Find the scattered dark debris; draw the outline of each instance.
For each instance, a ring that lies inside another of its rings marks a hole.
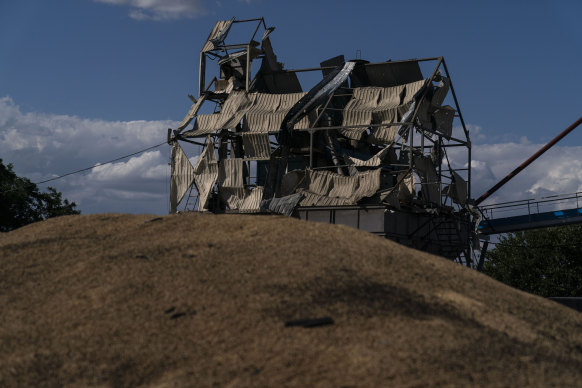
[[[170,316],[171,321],[172,320],[177,319],[186,315],[188,315],[184,312],[177,312],[179,313],[175,313]]]
[[[214,247],[214,243],[209,242],[208,244],[207,242],[207,246],[210,248]]]
[[[285,327],[297,326],[301,326],[305,328],[308,328],[320,326],[334,324],[334,320],[330,317],[324,317],[320,318],[313,318],[301,319],[293,320],[285,322]]]
[[[144,260],[149,261],[153,261],[153,259],[148,256],[144,254],[137,254],[135,257],[135,258]]]
[[[194,315],[198,312],[195,310],[191,310],[175,312],[176,308],[172,306],[163,312],[166,314],[171,314],[169,319],[173,320],[189,315]]]

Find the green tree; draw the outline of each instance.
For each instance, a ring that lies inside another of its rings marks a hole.
[[[484,273],[506,284],[524,291],[545,297],[574,296],[582,297],[582,225],[571,225],[511,233],[501,237],[500,242],[487,255],[487,259],[483,268]]]
[[[0,232],[6,232],[34,222],[41,221],[49,218],[63,215],[80,214],[80,211],[76,210],[76,204],[65,199],[62,199],[62,194],[53,188],[49,187],[46,192],[41,192],[35,184],[26,178],[19,177],[14,173],[12,164],[4,165],[2,159],[0,159]]]

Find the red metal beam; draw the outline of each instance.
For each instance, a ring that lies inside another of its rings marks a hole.
[[[479,205],[481,203],[495,192],[524,169],[535,160],[559,141],[582,123],[582,116],[578,120],[573,123],[567,128],[533,155],[491,188],[483,194],[475,201],[475,205]]]

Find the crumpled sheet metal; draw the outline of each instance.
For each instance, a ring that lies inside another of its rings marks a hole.
[[[294,210],[297,206],[303,197],[303,193],[297,193],[289,195],[278,198],[273,198],[261,201],[261,210],[271,212],[288,216],[291,216]]]
[[[180,132],[193,120],[201,106],[204,102],[206,98],[206,95],[202,95],[191,107],[186,115],[182,121],[178,126],[177,128]]]
[[[400,202],[406,203],[412,200],[415,193],[415,181],[414,176],[411,171],[410,171],[400,173],[397,177],[397,182],[399,182],[398,193],[397,197]]]
[[[240,136],[242,137],[243,147],[246,159],[247,160],[270,160],[271,148],[269,137],[269,134],[257,133],[244,133]]]
[[[369,87],[355,88],[352,97],[344,109],[342,126],[347,126],[377,124],[390,124],[398,122],[403,115],[403,111],[407,111],[415,95],[424,84],[425,80],[421,80],[408,84],[390,87]],[[391,126],[386,126],[372,129],[372,135],[377,142],[387,144],[395,140],[396,130]],[[339,132],[350,139],[359,140],[367,128],[360,128],[343,129]]]
[[[172,151],[171,149],[172,156],[170,190],[170,212],[175,214],[178,205],[192,184],[195,178],[195,170],[181,147],[176,140],[172,144]]]
[[[240,123],[245,113],[253,103],[252,98],[243,91],[233,91],[225,101],[221,110],[219,113],[198,115],[193,130],[183,134],[185,136],[198,136],[213,133],[225,129],[233,129]]]
[[[456,172],[452,170],[452,179],[453,177],[452,183],[449,187],[448,193],[449,195],[455,203],[463,205],[466,204],[467,198],[467,182]]]
[[[306,170],[292,170],[287,173],[282,177],[281,182],[281,196],[285,196],[290,195],[296,192],[298,188],[303,188],[305,182],[306,176]]]
[[[231,158],[229,159],[224,159],[220,161],[219,170],[218,181],[220,188],[244,188],[243,175],[244,163],[244,159],[240,158]]]
[[[260,93],[252,93],[253,105],[245,112],[243,124],[243,129],[250,132],[271,133],[277,133],[281,128],[284,119],[290,110],[307,93],[272,94]],[[306,116],[294,125],[294,129],[300,129],[309,128],[312,117]]]
[[[220,193],[221,196],[231,210],[237,210],[242,213],[253,213],[261,211],[260,206],[263,194],[263,186],[258,186],[252,189],[242,188],[221,188]]]
[[[455,116],[456,110],[448,105],[442,106],[450,87],[450,80],[446,77],[442,77],[442,78],[438,85],[433,88],[432,95],[424,100],[418,110],[418,114],[417,116],[424,128],[442,133],[449,141],[452,134],[453,121]]]
[[[435,110],[433,114],[434,120],[436,125],[435,130],[443,134],[446,139],[450,140],[452,135],[453,123],[455,117],[456,111],[455,109],[448,105],[442,107]]]
[[[206,210],[209,195],[213,188],[217,180],[219,171],[213,142],[208,137],[208,142],[205,148],[199,157],[194,169],[194,178],[199,194],[199,210]]]
[[[366,160],[360,159],[346,155],[344,155],[344,160],[347,165],[353,165],[357,167],[379,167],[382,161],[389,152],[391,147],[385,147],[378,152],[370,158]]]
[[[221,43],[222,43],[228,34],[234,20],[234,18],[230,20],[218,21],[213,28],[206,42],[201,51],[206,52],[214,50]]]
[[[244,131],[256,133],[279,133],[285,117],[293,106],[306,94],[304,93],[276,94],[256,93],[246,93],[242,91],[233,91],[226,100],[220,112],[218,113],[198,115],[192,131],[184,132],[183,137],[195,137],[217,132],[223,129],[233,129],[241,122]],[[294,129],[302,129],[309,128],[314,118],[312,114],[304,117],[294,125]]]
[[[430,157],[420,156],[414,156],[414,165],[421,180],[422,187],[421,191],[424,202],[440,205],[441,204],[440,191],[439,192],[440,182],[435,167]]]
[[[301,206],[344,205],[354,204],[363,198],[372,196],[380,189],[380,176],[381,170],[380,168],[363,172],[350,176],[343,176],[333,172],[327,171],[321,171],[307,170],[307,189],[301,192],[306,196],[301,202]]]

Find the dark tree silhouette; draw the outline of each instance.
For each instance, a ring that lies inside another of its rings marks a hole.
[[[26,178],[19,177],[14,173],[12,164],[5,165],[0,158],[0,232],[7,232],[25,225],[53,217],[64,215],[80,214],[80,211],[76,210],[76,204],[67,200],[62,198],[62,194],[51,187],[47,188],[47,192],[42,192],[38,189],[37,185]]]

